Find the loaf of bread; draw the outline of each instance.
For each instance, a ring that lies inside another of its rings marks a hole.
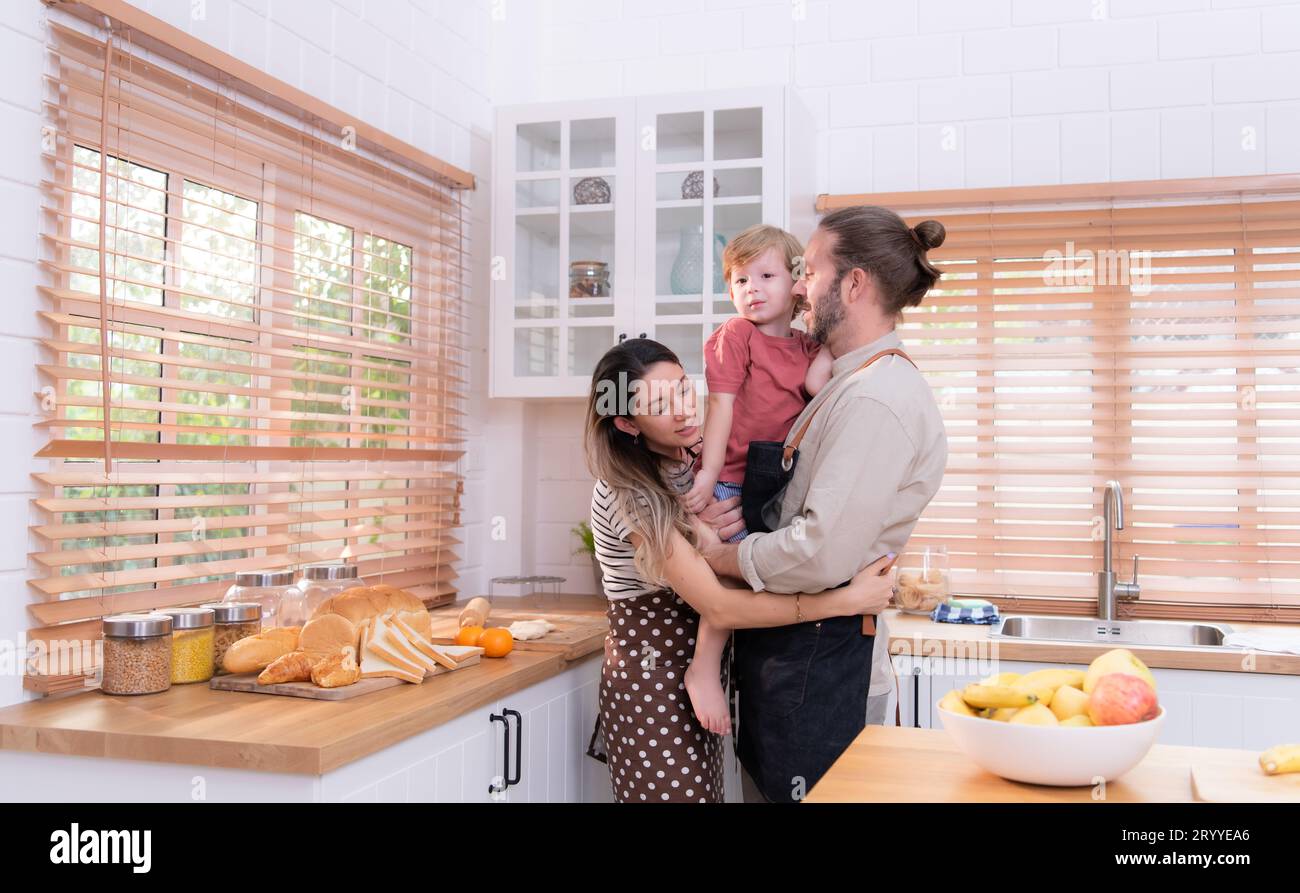
[[[311,681],[318,686],[324,688],[334,688],[353,684],[361,678],[361,670],[355,658],[355,647],[347,646],[339,652],[323,659],[314,666],[311,673]]]
[[[278,658],[293,651],[297,650],[301,627],[272,627],[255,635],[240,639],[233,643],[225,653],[222,666],[229,673],[234,674],[254,672],[264,669]]]
[[[318,660],[339,652],[346,647],[352,647],[354,655],[358,644],[358,627],[340,614],[324,614],[309,621],[303,626],[298,645],[299,650],[304,651]]]
[[[305,682],[311,679],[313,667],[318,662],[305,652],[301,651],[293,651],[280,656],[266,667],[257,678],[258,683],[264,685],[292,682]]]
[[[427,612],[422,600],[410,593],[385,584],[375,586],[351,588],[322,602],[313,613],[313,619],[329,614],[336,614],[348,619],[358,630],[363,621],[394,611],[403,612]]]

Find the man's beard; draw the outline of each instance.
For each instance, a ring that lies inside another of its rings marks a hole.
[[[814,340],[823,345],[827,343],[829,337],[844,319],[844,307],[841,300],[840,291],[842,276],[837,278],[825,295],[818,301],[813,313],[813,322],[811,334]]]

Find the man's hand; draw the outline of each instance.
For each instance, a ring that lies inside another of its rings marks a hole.
[[[714,501],[697,514],[700,519],[717,531],[719,538],[724,542],[744,528],[744,524],[741,507],[741,496],[733,496],[726,499]]]
[[[739,563],[739,544],[722,543],[718,545],[706,548],[702,553],[717,577],[731,577],[743,582],[744,578]]]

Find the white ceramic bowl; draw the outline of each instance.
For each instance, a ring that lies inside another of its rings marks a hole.
[[[1099,780],[1114,781],[1139,763],[1155,741],[1165,717],[1165,710],[1162,705],[1156,717],[1144,722],[1112,726],[1066,727],[1021,725],[952,713],[940,707],[938,711],[944,728],[963,752],[974,762],[989,772],[1014,781],[1053,786],[1091,786]]]

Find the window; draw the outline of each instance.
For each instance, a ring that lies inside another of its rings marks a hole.
[[[51,90],[46,245],[48,347],[54,362],[42,363],[50,437],[38,456],[49,460],[37,511],[32,641],[93,641],[103,615],[218,600],[239,570],[292,568],[332,559],[356,562],[364,579],[406,587],[430,603],[453,599],[459,512],[463,365],[457,312],[463,280],[462,203],[457,186],[434,172],[346,147],[322,136],[321,122],[302,114],[294,124],[260,111],[227,80],[217,89],[132,57],[132,48],[113,45],[106,146],[102,142],[104,44],[70,26],[53,24],[58,89]],[[24,684],[47,693],[81,686],[95,669],[52,660],[31,662]]]
[[[1300,195],[1246,193],[1215,183],[1215,194],[1126,201],[1112,199],[1067,205],[1068,195],[1020,201],[972,207],[954,193],[952,206],[929,206],[909,218],[942,220],[949,237],[931,256],[946,274],[920,307],[908,311],[899,334],[933,386],[949,432],[950,460],[943,486],[914,532],[913,544],[947,544],[958,591],[1010,600],[1022,609],[1092,614],[1096,606],[1096,574],[1102,565],[1101,487],[1109,478],[1120,481],[1126,501],[1126,528],[1116,534],[1116,570],[1126,580],[1140,555],[1141,601],[1121,606],[1131,616],[1194,616],[1224,619],[1300,619],[1300,313]]]

